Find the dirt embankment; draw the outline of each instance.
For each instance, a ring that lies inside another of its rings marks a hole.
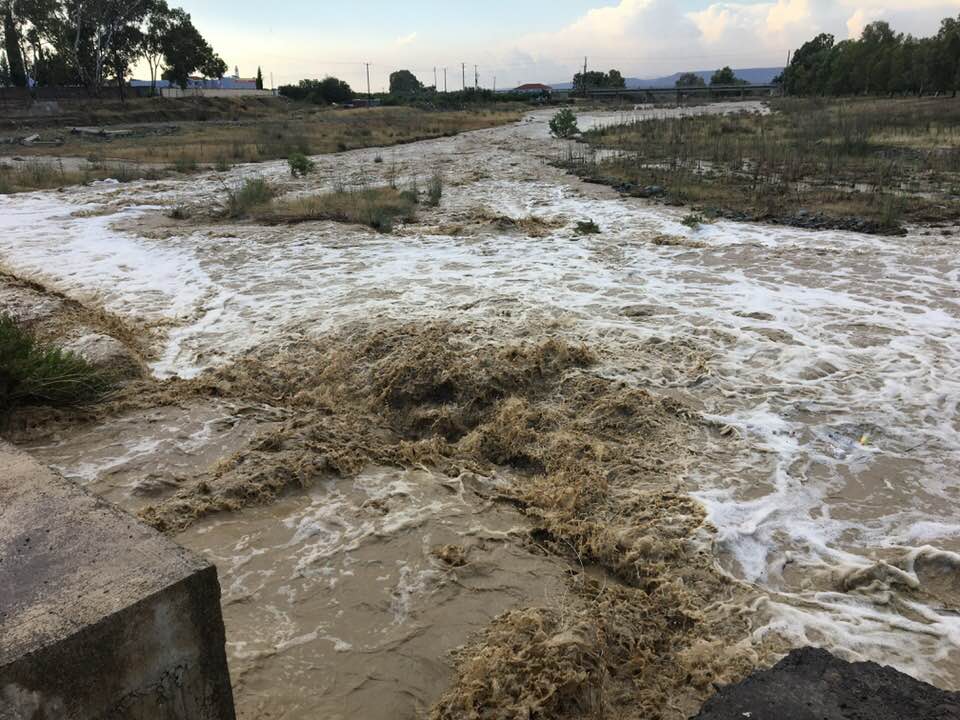
[[[8,316],[44,344],[60,347],[78,354],[95,366],[110,370],[125,378],[138,377],[144,374],[146,367],[145,362],[151,355],[149,335],[145,328],[134,327],[131,323],[95,306],[82,303],[44,285],[38,281],[17,276],[0,266],[0,315]]]
[[[481,337],[470,327],[435,322],[427,326],[355,327],[333,335],[248,355],[232,365],[189,381],[145,382],[122,393],[105,412],[218,397],[281,408],[289,419],[219,465],[210,478],[182,486],[175,494],[144,509],[140,515],[160,530],[176,533],[204,515],[271,501],[286,491],[334,476],[351,476],[370,464],[435,468],[455,476],[466,469],[492,475],[505,466],[515,479],[489,500],[516,505],[532,523],[528,543],[567,559],[573,568],[567,596],[545,607],[528,607],[504,615],[457,655],[457,681],[433,709],[433,717],[578,717],[617,714],[678,718],[694,712],[714,682],[737,679],[753,668],[755,656],[738,643],[747,628],[727,611],[728,603],[744,591],[714,570],[702,508],[675,487],[680,475],[693,458],[699,419],[686,406],[600,376],[593,368],[597,356],[589,347],[543,336],[506,347]]]

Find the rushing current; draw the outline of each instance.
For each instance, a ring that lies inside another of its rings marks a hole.
[[[189,179],[92,186],[0,197],[0,261],[18,273],[153,329],[158,345],[152,369],[157,375],[191,377],[242,352],[301,334],[321,334],[352,321],[449,319],[486,325],[506,341],[542,326],[601,350],[602,372],[687,401],[725,432],[683,477],[683,488],[703,503],[716,531],[712,548],[720,567],[756,590],[751,607],[753,642],[824,646],[849,658],[878,660],[946,688],[960,689],[960,485],[960,237],[915,230],[900,238],[721,221],[691,229],[681,222],[686,211],[620,197],[606,188],[584,185],[551,165],[567,148],[548,136],[548,113],[534,113],[518,124],[394,148],[318,156],[315,175],[291,181],[285,162],[251,165]],[[433,478],[428,470],[371,469],[352,481],[326,484],[269,506],[200,522],[177,539],[214,559],[222,577],[231,666],[242,716],[312,717],[302,693],[321,699],[329,717],[393,717],[429,706],[450,675],[444,654],[505,609],[555,591],[562,573],[552,562],[493,541],[522,530],[519,515],[477,504],[463,488],[478,478]],[[204,471],[270,420],[224,403],[177,414],[161,409],[84,429],[32,449],[41,459],[132,510],[143,504],[143,480]],[[247,223],[169,224],[161,218],[172,205],[215,206],[228,185],[256,175],[279,181],[292,194],[385,180],[388,173],[424,179],[439,168],[446,179],[442,204],[390,235],[330,222],[268,227]],[[495,572],[453,584],[430,563],[430,547],[472,537]],[[450,230],[478,215],[541,218],[556,226],[534,238],[520,229],[461,234]],[[610,113],[580,118],[581,127],[631,118]],[[598,235],[577,236],[572,225],[590,218],[602,229]],[[382,517],[365,509],[386,501],[398,510]]]

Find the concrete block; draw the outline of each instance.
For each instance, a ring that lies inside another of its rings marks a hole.
[[[225,652],[225,638],[216,568],[115,507],[48,471],[29,457],[0,442],[0,720],[128,720],[234,720],[234,707]]]

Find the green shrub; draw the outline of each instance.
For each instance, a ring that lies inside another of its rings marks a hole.
[[[254,209],[269,203],[276,194],[274,188],[262,178],[253,178],[245,181],[239,188],[229,191],[228,196],[228,202],[226,211],[228,216],[234,218],[244,217]]]
[[[700,214],[692,213],[682,217],[681,223],[689,228],[696,231],[701,225],[706,223],[706,219]]]
[[[178,173],[187,174],[197,171],[197,164],[195,159],[192,156],[182,155],[175,159],[174,164],[174,168]]]
[[[292,176],[296,178],[299,177],[304,177],[314,170],[316,164],[301,152],[295,152],[288,157],[288,162]]]
[[[215,170],[219,172],[226,172],[230,170],[232,166],[228,159],[224,156],[219,156],[215,164]]]
[[[7,413],[19,406],[30,405],[61,407],[84,404],[98,400],[109,390],[113,383],[109,377],[75,354],[57,348],[40,345],[31,334],[22,329],[8,316],[0,315],[0,413]]]
[[[553,136],[559,138],[568,138],[578,133],[577,118],[574,112],[568,108],[564,108],[554,115],[549,124],[550,129]]]
[[[438,172],[434,172],[428,184],[427,195],[427,205],[434,207],[438,206],[443,194],[443,176]]]

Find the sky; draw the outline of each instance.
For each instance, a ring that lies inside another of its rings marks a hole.
[[[568,82],[586,59],[589,70],[619,69],[625,76],[651,78],[689,70],[707,70],[729,65],[735,68],[779,66],[785,64],[788,52],[820,32],[831,32],[839,39],[858,36],[864,25],[879,18],[889,21],[896,30],[924,36],[935,33],[943,17],[960,15],[960,0],[780,0],[725,2],[702,0],[491,0],[480,2],[417,0],[273,0],[233,0],[228,4],[206,0],[181,0],[180,5],[192,15],[195,24],[232,69],[237,66],[242,77],[252,77],[261,66],[266,86],[293,83],[303,78],[340,77],[358,91],[365,91],[367,62],[373,91],[385,90],[391,71],[410,68],[426,85],[433,85],[436,66],[438,86],[443,90],[445,66],[450,91],[462,87],[464,62],[468,86],[473,84],[476,64],[480,86],[504,88],[528,82]]]

